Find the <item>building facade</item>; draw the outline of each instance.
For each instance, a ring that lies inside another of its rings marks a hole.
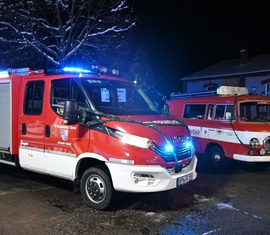
[[[251,57],[248,57],[248,54],[247,50],[241,50],[239,59],[223,61],[213,65],[194,73],[180,79],[180,81],[182,84],[183,93],[188,92],[192,92],[216,90],[220,86],[234,86],[247,87],[250,92],[255,87],[257,94],[270,96],[270,54],[263,55]]]

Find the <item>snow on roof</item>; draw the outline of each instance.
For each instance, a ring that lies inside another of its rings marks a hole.
[[[181,81],[194,80],[208,78],[216,78],[232,76],[247,75],[249,75],[261,73],[270,72],[270,54],[265,54],[267,55],[262,55],[258,56],[250,57],[248,63],[244,64],[240,64],[240,60],[238,59],[222,61],[206,68],[194,73],[187,76],[183,77],[180,79]]]

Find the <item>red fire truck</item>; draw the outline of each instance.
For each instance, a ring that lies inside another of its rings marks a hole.
[[[220,167],[228,158],[247,162],[253,162],[260,166],[267,166],[270,162],[270,97],[262,96],[254,94],[248,94],[247,88],[239,87],[222,86],[214,92],[171,93],[171,99],[164,105],[171,113],[185,121],[189,126],[197,156],[208,156],[214,166]]]
[[[67,68],[61,73],[48,74],[41,70],[31,70],[27,68],[9,69],[5,72],[0,72],[0,110],[1,114],[0,129],[0,162],[21,167],[28,170],[63,178],[74,182],[74,187],[80,189],[83,198],[90,207],[102,210],[107,209],[110,205],[115,191],[134,192],[154,192],[172,189],[185,184],[197,177],[196,170],[197,160],[188,127],[181,121],[160,113],[136,83],[120,78],[94,73],[89,70]]]

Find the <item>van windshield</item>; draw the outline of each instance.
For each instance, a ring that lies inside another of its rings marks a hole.
[[[113,80],[109,80],[94,78],[86,78],[81,80],[84,87],[87,92],[90,99],[93,104],[98,111],[115,115],[144,115],[159,114],[159,112],[155,106],[138,85],[130,82],[125,82]]]
[[[248,102],[241,102],[240,104],[240,108],[239,117],[241,121],[252,122],[270,122],[270,101],[250,101]]]

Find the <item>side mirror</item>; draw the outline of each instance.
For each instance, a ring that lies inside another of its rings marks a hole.
[[[65,101],[64,109],[63,120],[64,118],[64,123],[68,125],[77,124],[79,121],[79,116],[80,112],[78,110],[78,104],[76,100],[69,100]]]

